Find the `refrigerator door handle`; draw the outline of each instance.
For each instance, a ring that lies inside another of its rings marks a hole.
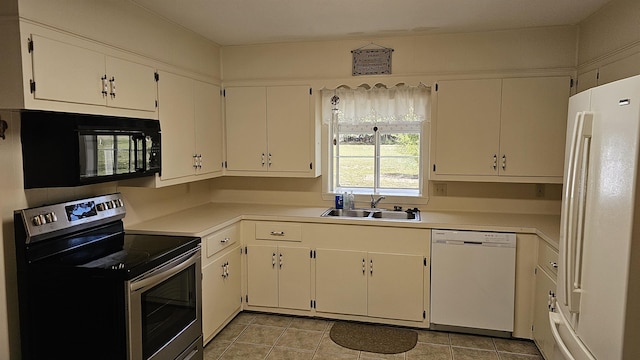
[[[552,333],[555,343],[565,359],[566,360],[575,360],[575,359],[570,352],[568,348],[562,339],[559,332],[558,327],[562,321],[559,314],[553,312],[549,312],[549,316]]]
[[[567,184],[564,196],[567,201],[567,205],[563,209],[562,219],[564,219],[562,226],[564,230],[560,237],[564,237],[565,241],[560,243],[563,245],[564,263],[563,273],[564,277],[564,304],[572,309],[572,303],[571,299],[573,278],[572,271],[574,268],[573,262],[574,246],[574,226],[575,222],[574,218],[575,210],[575,191],[577,172],[579,142],[581,138],[582,129],[585,112],[577,112],[569,150],[569,161],[567,173]]]
[[[557,312],[549,312],[549,318],[553,339],[557,349],[562,355],[563,360],[597,360],[576,334],[566,322],[563,315]],[[566,328],[563,332],[567,338],[568,342],[564,342],[560,329],[561,325]]]

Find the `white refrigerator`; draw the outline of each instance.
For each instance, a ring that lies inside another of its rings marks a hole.
[[[640,193],[638,189],[640,134],[640,75],[587,90],[570,97],[565,161],[556,300],[556,310],[549,313],[551,327],[555,342],[555,360],[594,360],[625,360],[640,359]]]

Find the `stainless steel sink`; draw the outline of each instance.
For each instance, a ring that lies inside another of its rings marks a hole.
[[[418,212],[414,211],[398,211],[382,209],[378,209],[371,212],[371,217],[378,219],[385,219],[408,220],[414,220],[419,221],[420,219],[419,210]]]
[[[377,208],[359,209],[342,209],[330,208],[320,216],[327,217],[341,217],[364,218],[376,219],[401,220],[420,221],[420,212],[416,209],[404,211],[398,210],[393,210]]]
[[[353,210],[344,209],[330,208],[320,216],[328,216],[351,217],[367,217],[371,214],[367,209],[351,209]]]

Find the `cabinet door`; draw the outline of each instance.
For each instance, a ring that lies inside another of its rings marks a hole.
[[[203,336],[205,342],[212,337],[217,330],[240,308],[241,301],[240,247],[236,247],[231,250],[212,263],[203,268],[202,289],[202,314]]]
[[[101,105],[106,105],[106,97],[102,92],[102,78],[106,75],[105,62],[105,56],[101,53],[63,42],[50,39],[36,35],[32,35],[34,49],[32,53],[33,69],[33,79],[36,84],[35,99],[50,100],[84,104]]]
[[[310,102],[311,97],[309,86],[276,86],[267,88],[267,126],[268,148],[268,170],[282,172],[299,172],[310,171],[310,165],[312,161],[311,152],[312,147],[310,143],[311,139]]]
[[[497,171],[494,167],[494,157],[499,155],[500,104],[501,100],[501,79],[483,79],[481,80],[468,80],[442,81],[438,83],[434,143],[434,159],[435,173],[441,175],[497,175]]]
[[[379,253],[369,253],[368,274],[368,315],[374,317],[418,321],[423,320],[424,302],[423,296],[424,284],[424,270],[423,257],[414,255]]]
[[[539,78],[519,78],[503,80],[500,137],[500,176],[562,177],[563,173],[568,101],[570,89],[570,77],[541,77]],[[506,159],[503,165],[503,155]]]
[[[157,86],[155,79],[155,70],[151,67],[121,59],[107,56],[106,59],[106,74],[110,84],[109,94],[107,97],[107,105],[113,107],[142,110],[153,112],[156,106]]]
[[[193,80],[185,77],[166,72],[161,72],[158,84],[159,112],[162,134],[161,150],[162,162],[162,171],[161,178],[164,180],[177,178],[194,174],[194,144],[195,140],[193,94]]]
[[[194,116],[195,132],[196,154],[201,155],[201,168],[198,169],[196,174],[206,174],[222,170],[222,140],[223,142],[220,96],[220,88],[215,85],[206,83],[199,81],[194,81]]]
[[[549,292],[556,292],[556,283],[542,268],[538,267],[536,273],[536,283],[534,311],[533,337],[538,346],[546,359],[550,359],[553,356],[555,343],[549,321],[549,310],[548,306],[549,298]]]
[[[226,134],[227,138],[226,144],[227,148],[227,170],[258,171],[266,171],[268,162],[266,130],[266,87],[231,87],[225,89]]]
[[[316,311],[323,312],[356,315],[367,315],[367,252],[325,249],[316,249]]]
[[[311,268],[309,248],[278,246],[278,266],[279,270],[278,279],[278,307],[283,308],[309,310],[311,297],[310,293],[311,289]]]
[[[278,258],[277,247],[273,246],[255,245],[247,245],[247,283],[248,305],[255,306],[278,307]]]

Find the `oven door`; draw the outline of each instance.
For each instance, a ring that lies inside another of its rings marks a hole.
[[[162,265],[128,282],[126,286],[128,293],[127,300],[128,344],[129,360],[176,359],[188,349],[195,347],[201,351],[189,351],[191,359],[202,358],[201,319],[201,268],[200,247],[193,250]]]

